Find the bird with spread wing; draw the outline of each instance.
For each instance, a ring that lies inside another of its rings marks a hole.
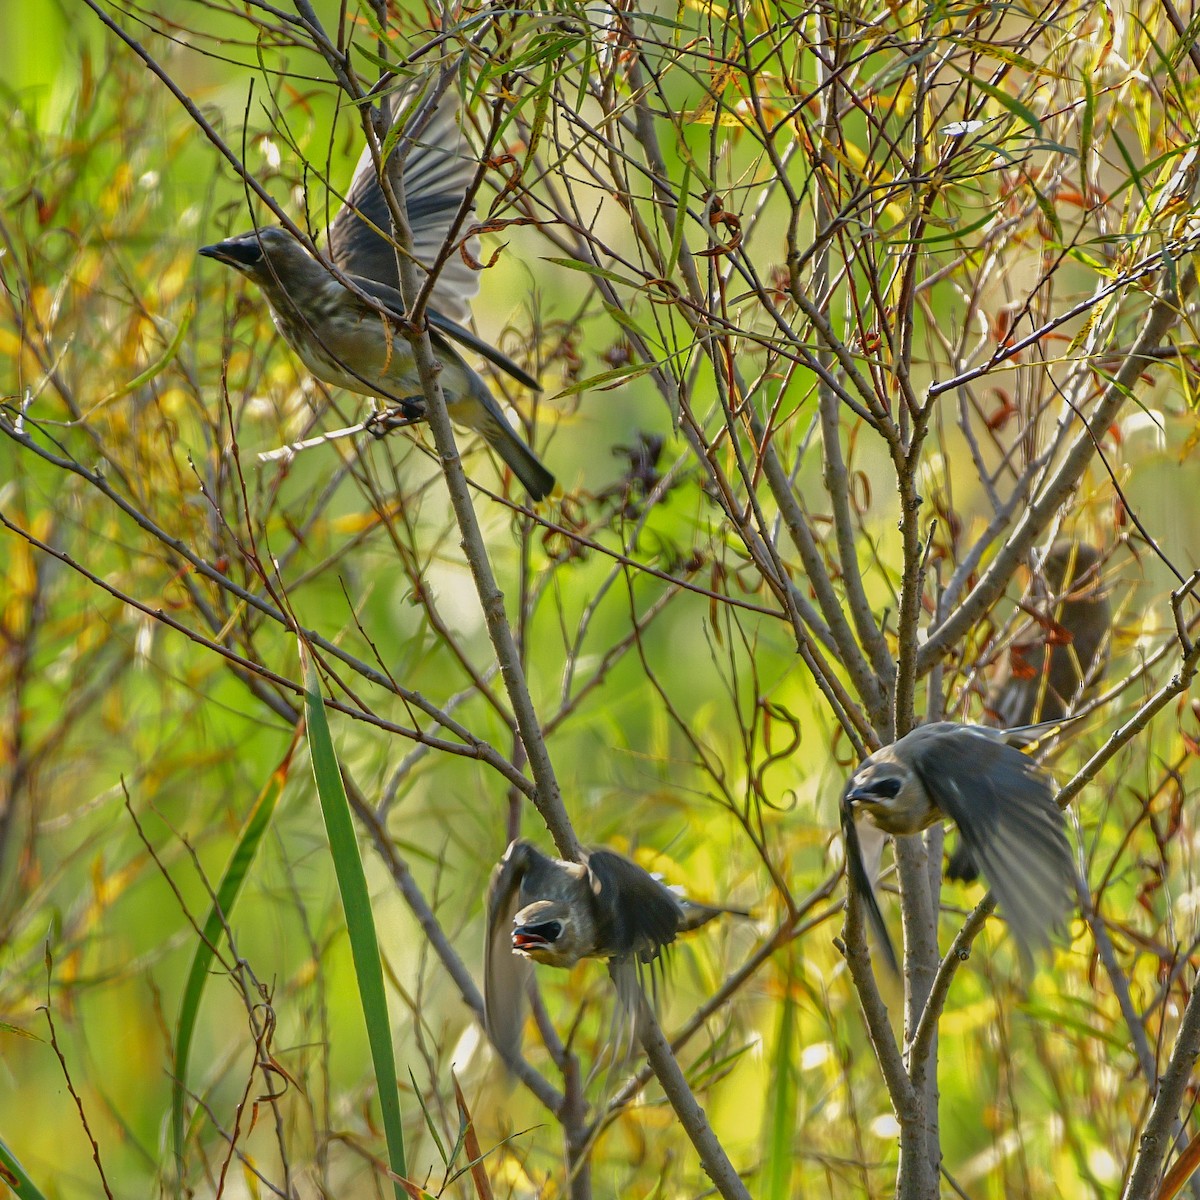
[[[485,1021],[489,1037],[507,1062],[517,1061],[533,962],[569,969],[585,956],[610,960],[621,1010],[635,1022],[641,999],[639,966],[653,963],[678,934],[693,931],[721,914],[750,915],[740,910],[698,903],[681,896],[625,856],[604,847],[584,851],[578,863],[549,857],[524,838],[513,841],[493,872],[488,891],[484,971]]]
[[[288,230],[278,226],[258,228],[201,249],[199,253],[234,268],[263,290],[278,331],[314,376],[328,384],[380,399],[390,406],[373,425],[382,429],[423,419],[425,402],[413,348],[404,331],[408,318],[403,298],[390,212],[370,152],[363,150],[344,205],[331,220],[326,253],[316,256]],[[485,383],[460,352],[459,346],[485,359],[531,390],[540,390],[537,380],[467,328],[470,301],[479,289],[478,273],[456,251],[439,266],[425,314],[449,414],[457,423],[481,434],[537,501],[554,489],[555,479],[518,434]],[[458,93],[451,87],[434,103],[414,102],[406,125],[394,141],[384,169],[396,195],[402,197],[412,238],[414,259],[422,278],[441,257],[447,242],[471,214],[465,198],[471,194],[478,166],[460,126]]]

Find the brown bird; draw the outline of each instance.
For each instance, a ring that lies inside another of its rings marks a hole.
[[[1055,803],[1053,782],[1034,760],[1015,747],[1050,732],[1046,725],[1004,731],[976,725],[937,722],[919,727],[865,759],[848,782],[842,798],[842,824],[850,885],[862,898],[891,968],[897,970],[897,961],[863,856],[855,819],[862,814],[883,832],[896,836],[912,835],[948,817],[956,824],[965,847],[985,875],[1027,961],[1033,949],[1049,942],[1049,930],[1063,921],[1074,905],[1074,867],[1062,812]]]
[[[585,851],[581,863],[547,857],[524,838],[512,841],[492,875],[488,890],[484,972],[485,1025],[491,1040],[507,1062],[517,1062],[533,961],[567,969],[586,956],[611,960],[621,1009],[634,1020],[640,1003],[639,964],[652,964],[679,933],[690,932],[723,913],[749,916],[740,910],[702,904],[683,898],[635,863],[611,849],[598,848]]]
[[[1003,728],[1061,719],[1089,687],[1096,685],[1107,664],[1111,639],[1112,611],[1101,574],[1101,551],[1094,546],[1069,539],[1060,539],[1050,547],[1035,577],[1042,592],[1035,638],[1012,646],[1008,675],[987,705]]]
[[[424,398],[412,346],[402,332],[407,318],[399,283],[396,247],[378,231],[391,230],[391,217],[368,151],[363,151],[345,204],[331,221],[327,256],[357,289],[347,288],[289,232],[279,227],[258,228],[202,249],[198,252],[234,268],[258,285],[266,297],[277,329],[311,372],[325,383],[388,401],[393,406],[377,424],[382,429],[424,418]],[[555,480],[520,437],[487,387],[454,346],[455,342],[490,361],[532,391],[541,390],[536,380],[461,324],[469,318],[469,301],[478,290],[478,275],[455,253],[439,271],[426,311],[431,343],[441,368],[440,381],[452,419],[481,434],[537,501],[552,492]],[[418,264],[433,264],[450,235],[478,169],[458,123],[458,93],[450,88],[430,114],[419,110],[393,148],[386,168],[405,203]]]

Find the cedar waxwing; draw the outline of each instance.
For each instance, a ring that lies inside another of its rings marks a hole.
[[[1087,687],[1096,684],[1106,665],[1111,637],[1112,612],[1101,575],[1101,553],[1095,546],[1062,538],[1050,547],[1038,573],[1044,583],[1039,625],[1035,639],[1015,644],[1009,654],[1009,677],[1001,683],[987,707],[1006,728],[1060,719]]]
[[[1104,672],[1109,656],[1112,616],[1108,595],[1101,578],[1101,551],[1094,546],[1069,539],[1059,539],[1046,552],[1035,574],[1036,591],[1039,595],[1039,619],[1035,638],[1014,644],[1009,654],[1008,671],[986,706],[1001,727],[1010,728],[1060,720],[1087,690],[1095,686]],[[946,874],[949,879],[970,882],[978,877],[978,868],[965,841],[961,838],[948,863]]]
[[[1030,958],[1032,949],[1048,944],[1050,929],[1064,920],[1074,904],[1074,867],[1062,812],[1055,803],[1052,779],[1028,756],[1015,747],[1055,728],[1055,723],[1004,731],[976,725],[937,722],[919,727],[865,759],[849,781],[842,798],[842,823],[850,885],[860,894],[893,971],[898,965],[862,854],[854,818],[861,813],[887,834],[909,836],[949,817],[956,824],[964,844],[979,865],[1013,931],[1024,958]]]
[[[679,933],[690,932],[722,913],[749,916],[741,910],[705,905],[684,898],[616,851],[601,848],[587,851],[579,863],[547,857],[526,839],[513,840],[492,875],[488,890],[484,972],[485,1021],[489,1037],[507,1062],[517,1062],[533,961],[567,969],[585,957],[610,958],[622,1010],[634,1020],[640,1000],[638,964],[651,964]]]
[[[384,313],[345,287],[287,231],[277,226],[255,229],[198,251],[232,267],[257,284],[266,296],[277,329],[310,371],[325,383],[386,400],[392,407],[377,424],[381,430],[423,418],[424,399],[412,347],[400,328],[406,317],[394,245],[366,222],[386,232],[392,228],[387,204],[368,151],[363,150],[346,201],[330,223],[328,258],[383,309]],[[520,438],[485,384],[455,348],[453,341],[484,357],[525,386],[537,392],[541,386],[519,366],[462,326],[470,315],[469,302],[479,289],[478,275],[456,252],[439,271],[426,311],[432,347],[441,366],[440,381],[452,419],[482,435],[537,501],[552,492],[555,480]],[[432,264],[442,250],[478,168],[457,120],[459,94],[452,88],[445,92],[427,121],[421,109],[391,151],[386,170],[405,202],[417,263]]]

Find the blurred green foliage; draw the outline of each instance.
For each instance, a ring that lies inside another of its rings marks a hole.
[[[422,749],[417,738],[455,739],[397,691],[418,692],[521,768],[512,723],[427,433],[339,442],[263,464],[257,454],[362,419],[360,400],[316,385],[277,339],[261,297],[195,255],[196,247],[249,224],[243,186],[158,80],[83,7],[40,0],[3,6],[6,131],[0,139],[0,391],[44,452],[0,439],[0,512],[55,554],[6,534],[0,588],[3,772],[0,854],[0,1136],[50,1198],[97,1195],[92,1149],[66,1082],[68,1072],[114,1196],[172,1187],[168,1134],[175,1021],[198,930],[247,813],[293,743],[300,704],[294,634],[246,600],[250,594],[320,635],[327,690],[356,714],[328,713],[342,770],[378,815],[457,953],[479,979],[483,891],[516,812],[534,837],[543,833],[501,775],[471,754]],[[837,870],[836,799],[853,751],[796,655],[796,639],[647,374],[611,390],[573,386],[618,366],[630,331],[651,331],[663,361],[694,379],[690,407],[724,421],[692,327],[644,281],[616,308],[539,228],[513,225],[486,235],[479,328],[542,375],[545,397],[518,402],[565,491],[538,520],[481,496],[477,504],[570,814],[583,840],[613,844],[697,895],[755,907],[755,920],[714,925],[676,947],[661,1019],[672,1031],[786,918],[777,875],[799,899]],[[297,1196],[382,1194],[383,1143],[345,933],[311,778],[295,765],[230,925],[247,975],[212,974],[196,1028],[185,1174],[194,1194],[291,1188]],[[1114,1195],[1145,1104],[1126,1028],[1080,921],[1038,974],[1024,980],[1001,925],[993,921],[957,980],[941,1032],[942,1149],[949,1172],[973,1196]],[[722,1141],[755,1196],[888,1194],[896,1172],[895,1121],[839,950],[840,889],[711,1017],[681,1055]],[[504,1080],[472,1013],[367,839],[362,843],[395,1026],[410,1174],[436,1195],[458,1127],[450,1070],[462,1081],[485,1151],[497,1195],[565,1195],[562,1134],[537,1098]],[[362,139],[317,54],[283,46],[266,9],[175,1],[140,20],[133,9],[107,11],[150,51],[286,211],[321,222],[325,174],[344,188]],[[1141,1011],[1167,1051],[1182,1000],[1168,966],[1174,946],[1195,949],[1194,830],[1180,807],[1191,778],[1194,719],[1183,704],[1107,767],[1078,809],[1076,836]],[[1122,235],[1068,254],[1039,204],[1021,211],[992,309],[1061,253],[1063,308],[1102,277],[1092,261],[1150,242],[1108,134],[1127,136],[1139,163],[1193,138],[1194,77],[1179,86],[1135,29],[1120,49],[1172,97],[1166,126],[1109,59],[1102,171]],[[1182,563],[1196,554],[1190,356],[1189,339],[1138,399],[1153,422],[1125,420],[1107,444],[1130,498]],[[1021,206],[985,169],[999,150],[983,141],[931,210],[926,234],[960,259],[923,297],[921,378],[951,373],[935,330],[955,326],[968,302],[975,222]],[[601,1132],[592,1157],[597,1195],[700,1195],[705,1178],[654,1084]],[[532,97],[504,141],[520,160],[538,98],[587,74],[582,8],[514,17],[517,69],[478,81],[488,103],[523,85]],[[859,503],[858,549],[873,610],[893,643],[900,550],[891,464],[846,413],[843,431]],[[739,84],[715,115],[699,73],[669,76],[685,129],[665,167],[675,181],[712,169],[726,206],[742,213],[772,165],[734,133],[710,156]],[[747,336],[738,363],[766,375],[752,405],[777,421],[807,516],[829,533],[812,381]],[[987,501],[950,412],[921,466],[942,582],[984,529]],[[606,973],[595,963],[539,980],[551,1020],[589,1071],[600,1059],[613,1001]],[[1126,607],[1114,639],[1117,678],[1173,637],[1162,570],[1123,556],[1113,572]],[[786,305],[783,201],[772,192],[754,243],[766,282],[741,280],[722,313],[764,331],[762,292]],[[560,168],[594,207],[569,214],[613,242],[612,274],[654,274],[604,184],[563,153]],[[950,660],[936,685],[978,718],[978,659],[1022,592],[1018,578],[997,613]],[[1127,529],[1107,471],[1095,464],[1072,505],[1071,528],[1102,543]],[[879,57],[876,102],[905,108],[904,6],[862,51]],[[714,4],[644,15],[664,55],[723,24]],[[760,83],[784,110],[793,18],[782,5],[743,16],[777,32]],[[673,487],[647,509],[621,451],[645,435],[665,440],[655,479],[673,469]],[[897,300],[889,264],[912,218],[899,191],[877,219],[885,300]],[[1060,41],[1026,87],[1076,88],[1089,60]],[[1123,695],[1055,766],[1065,780],[1139,699]],[[816,173],[799,126],[780,143],[807,189]],[[467,471],[487,489],[505,491],[486,449],[470,446]],[[398,48],[419,45],[429,13],[393,13]],[[947,890],[942,942],[983,890]],[[1103,348],[1115,354],[1143,299],[1132,288]],[[1020,456],[1022,431],[1001,425],[989,461]],[[1000,370],[978,406],[991,412],[1018,383]],[[696,208],[680,226],[694,240],[716,229]],[[593,1103],[614,1086],[602,1064],[586,1086]],[[961,35],[963,15],[947,9],[923,17]],[[539,150],[552,163],[569,130],[560,123]],[[732,437],[712,437],[712,457],[730,469]],[[852,113],[846,131],[867,145],[873,123]],[[785,546],[786,569],[807,598],[805,574]],[[993,111],[1018,125],[1028,97]],[[899,987],[884,979],[884,1000],[899,1013]],[[856,341],[860,365],[883,352]],[[356,45],[373,45],[361,11]],[[444,1194],[474,1195],[464,1176]],[[316,7],[336,29],[338,5]]]

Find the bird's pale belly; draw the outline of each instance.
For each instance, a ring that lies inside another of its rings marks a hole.
[[[299,337],[287,318],[273,311],[275,326],[311,373],[325,383],[360,394],[399,400],[421,395],[421,385],[410,343],[394,329],[377,317],[366,317],[350,322],[341,323],[335,334],[327,331],[328,323]],[[381,324],[390,336],[380,338]],[[326,332],[324,345],[317,335]]]
[[[894,836],[904,836],[920,833],[945,817],[937,807],[930,804],[899,811],[894,808],[895,800],[885,804],[875,804],[865,800],[857,800],[855,806],[866,810],[867,814],[877,827],[884,832]]]
[[[404,401],[423,403],[423,390],[411,345],[394,327],[373,314],[342,325],[338,330],[334,348],[323,347],[309,330],[301,337],[292,329],[290,320],[271,309],[277,329],[311,373],[326,384],[380,399],[384,403]],[[471,380],[464,366],[453,353],[436,353],[441,370],[439,377],[450,415],[459,424],[482,431],[487,422],[487,415],[471,393]],[[391,336],[379,337],[381,323]],[[353,367],[354,373],[346,368],[343,363]]]

